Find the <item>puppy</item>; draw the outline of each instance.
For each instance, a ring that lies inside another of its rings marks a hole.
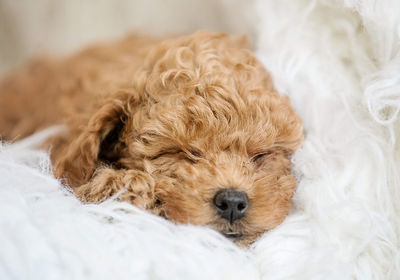
[[[64,60],[39,59],[9,75],[0,83],[0,132],[4,140],[16,140],[51,125],[63,124],[66,130],[47,141],[44,147],[50,150],[55,176],[72,188],[77,197],[86,202],[98,203],[119,192],[119,198],[175,222],[209,226],[241,245],[249,244],[264,232],[279,225],[289,212],[291,198],[297,183],[291,172],[290,156],[302,142],[303,136],[301,121],[292,108],[288,98],[280,96],[273,88],[269,74],[252,54],[244,37],[202,31],[191,35],[160,40],[135,35],[113,44],[94,46]]]

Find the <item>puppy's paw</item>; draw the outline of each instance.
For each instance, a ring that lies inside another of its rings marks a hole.
[[[155,183],[153,179],[149,174],[136,170],[117,170],[109,168],[104,168],[97,171],[91,181],[79,187],[74,190],[76,196],[83,201],[87,202],[98,203],[103,201],[116,194],[118,199],[122,201],[127,201],[143,209],[149,209],[155,204],[154,191],[154,187]]]

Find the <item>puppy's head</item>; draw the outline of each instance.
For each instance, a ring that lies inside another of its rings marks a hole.
[[[79,151],[66,156],[73,159],[64,161],[60,174],[72,185],[87,183],[101,160],[117,168],[142,170],[156,182],[153,211],[175,222],[210,226],[241,244],[247,244],[253,241],[262,233],[280,224],[290,210],[290,200],[295,189],[296,182],[291,172],[290,156],[300,144],[303,138],[301,121],[290,106],[289,100],[278,95],[272,88],[269,75],[246,47],[244,38],[225,35],[202,32],[186,37],[165,41],[149,51],[147,63],[135,75],[133,87],[108,99],[100,110],[94,114],[88,126],[91,133],[81,135],[74,145],[79,146]]]

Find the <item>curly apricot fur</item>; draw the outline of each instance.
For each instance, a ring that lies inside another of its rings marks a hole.
[[[301,121],[292,109],[288,98],[282,97],[274,90],[268,73],[250,51],[245,37],[203,31],[187,36],[158,40],[135,35],[116,43],[92,47],[64,60],[40,59],[16,71],[3,80],[0,85],[0,130],[5,140],[13,140],[26,136],[40,129],[55,124],[65,124],[67,131],[49,140],[46,145],[50,147],[55,176],[65,181],[83,201],[99,203],[118,192],[120,198],[176,222],[210,226],[221,232],[235,231],[243,234],[238,244],[247,244],[253,241],[262,233],[279,225],[288,213],[296,182],[291,172],[290,156],[301,143],[303,137]],[[212,204],[213,197],[219,189],[232,187],[246,192],[250,203],[246,216],[232,225],[218,216]]]

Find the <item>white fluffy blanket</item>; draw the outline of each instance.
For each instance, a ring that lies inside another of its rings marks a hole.
[[[228,22],[236,19],[244,22],[256,41],[255,48],[258,56],[272,73],[278,90],[290,96],[296,109],[303,119],[306,136],[304,146],[293,157],[299,184],[294,200],[294,208],[284,223],[264,236],[248,250],[239,249],[213,231],[205,228],[190,226],[178,226],[138,210],[130,205],[110,200],[100,205],[83,205],[53,178],[47,154],[30,149],[30,145],[39,141],[48,131],[20,143],[0,147],[0,279],[254,279],[400,279],[400,185],[399,166],[400,162],[399,125],[400,95],[400,1],[345,0],[341,1],[276,0],[247,2],[246,8],[236,6],[239,2],[224,0],[220,4],[229,12],[225,15]]]

